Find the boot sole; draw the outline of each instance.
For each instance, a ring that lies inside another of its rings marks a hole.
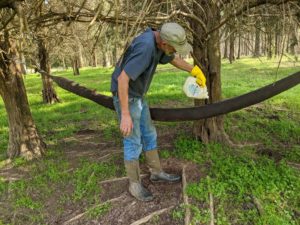
[[[177,183],[181,181],[181,179],[176,180],[172,181],[162,180],[154,180],[150,179],[151,182],[154,183]]]
[[[136,199],[140,201],[146,202],[151,201],[155,198],[154,197],[153,194],[150,198],[150,196],[147,198],[141,198],[137,196],[133,195],[129,190],[130,195]]]
[[[137,197],[131,194],[131,196],[140,201],[147,202],[151,201],[154,199],[153,195],[150,199],[150,197],[145,199]]]

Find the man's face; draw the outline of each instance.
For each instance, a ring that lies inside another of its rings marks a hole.
[[[176,51],[174,47],[164,42],[162,45],[162,51],[167,55],[171,55],[175,53],[176,53]]]

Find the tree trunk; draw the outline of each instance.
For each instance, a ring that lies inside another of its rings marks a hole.
[[[264,56],[265,56],[265,44],[266,46],[265,42],[265,40],[264,36],[265,38],[264,32],[265,32],[264,30],[260,37],[261,43],[261,49],[260,54]]]
[[[226,38],[224,42],[224,52],[223,59],[227,59],[228,57],[228,37],[227,36],[228,32],[225,32],[225,38]],[[226,27],[225,29],[227,30]]]
[[[58,96],[57,95],[53,86],[53,82],[51,78],[42,74],[42,80],[43,88],[42,92],[43,100],[44,103],[51,104],[58,102],[59,102]],[[38,41],[39,55],[40,66],[41,70],[45,71],[46,73],[50,74],[50,70],[49,57],[48,52],[46,48],[46,45],[43,39],[40,38]]]
[[[278,25],[278,23],[276,23],[275,28],[274,37],[275,41],[274,46],[275,49],[274,50],[275,57],[279,56],[280,54],[279,39],[280,31]]]
[[[62,58],[62,62],[64,70],[67,70],[68,68],[67,64],[66,63],[64,55]]]
[[[19,58],[15,43],[8,39],[8,34],[6,34],[5,41],[0,43],[0,94],[3,100],[8,117],[9,129],[9,141],[7,151],[8,158],[13,158],[19,156],[29,159],[40,157],[46,151],[46,146],[39,134],[32,117],[27,97],[20,66],[15,59]]]
[[[80,75],[79,67],[80,61],[79,63],[79,58],[76,56],[75,56],[72,61],[72,65],[74,77],[76,75]]]
[[[266,25],[266,50],[267,58],[270,59],[272,58],[272,42],[273,41],[272,38],[273,40],[272,36],[273,38],[272,32],[273,34],[272,29],[272,28],[270,24],[268,22]]]
[[[240,59],[241,53],[241,35],[239,32],[238,41],[238,52],[237,59]]]
[[[288,35],[287,38],[286,51],[286,53],[289,53],[290,47],[290,35]]]
[[[94,48],[92,55],[92,65],[93,67],[97,67],[97,60],[96,51]]]
[[[115,65],[117,62],[117,48],[116,44],[115,44],[112,50],[112,61],[111,59],[112,63],[111,61],[112,65]]]
[[[245,36],[244,45],[245,55],[248,56],[249,54],[249,49],[248,45],[249,41],[249,34],[246,34]]]
[[[296,33],[296,29],[294,29],[293,25],[291,28],[290,36],[289,34],[290,38],[289,49],[291,51],[289,51],[291,55],[295,55],[295,49],[296,45],[298,45],[297,35]]]
[[[260,21],[258,20],[256,21],[255,32],[255,44],[253,57],[259,57],[260,55]]]
[[[268,59],[272,59],[272,34],[270,34],[272,33],[268,34]]]
[[[235,55],[234,50],[235,52],[234,46],[235,38],[234,29],[235,29],[233,25],[230,25],[230,39],[229,37],[230,41],[229,54],[229,62],[232,63],[235,59]]]
[[[106,53],[105,51],[102,51],[102,65],[103,67],[107,67]]]
[[[205,101],[201,100],[195,100],[195,105],[198,106],[202,105],[206,103],[213,103],[217,102],[221,100],[221,82],[220,71],[221,67],[220,44],[219,29],[210,34],[209,40],[202,45],[194,36],[193,49],[196,60],[202,65],[207,78],[207,86],[209,94],[209,99]],[[225,141],[226,134],[225,133],[223,123],[223,117],[221,116],[216,117],[194,122],[194,133],[196,137],[200,139],[203,143],[207,143],[211,141]],[[208,31],[217,25],[220,23],[220,12],[218,6],[211,1],[204,1],[198,0],[198,3],[208,12],[207,17],[208,17],[206,23]],[[198,23],[193,23],[193,30],[198,34],[205,34],[204,30],[200,27]],[[198,11],[194,11],[195,15],[199,13]]]
[[[85,64],[82,52],[82,48],[80,43],[78,46],[79,46],[78,59],[77,57],[78,62],[77,60],[78,66],[78,68],[81,68],[85,66],[87,64]]]
[[[21,52],[20,51],[20,55],[21,65],[20,64],[22,73],[24,75],[28,74],[27,73],[26,62],[24,54]]]
[[[268,50],[268,38],[267,29],[265,29],[265,33],[266,32],[264,36],[264,44],[265,42],[264,47],[264,55],[267,56]]]

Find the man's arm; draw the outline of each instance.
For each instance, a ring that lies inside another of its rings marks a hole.
[[[194,66],[191,65],[184,60],[180,58],[177,56],[175,56],[175,57],[170,63],[174,66],[180,69],[190,73],[192,70]]]
[[[193,66],[186,62],[185,60],[181,59],[177,56],[175,56],[175,57],[170,63],[174,66],[182,70],[186,71],[192,75],[192,76],[196,77],[196,81],[200,86],[205,87],[206,85],[206,80],[205,76],[202,71],[197,65],[195,66]]]
[[[133,123],[130,114],[129,106],[128,101],[129,96],[128,98],[129,83],[130,79],[124,70],[123,70],[118,78],[118,97],[120,102],[121,110],[121,118],[120,129],[121,133],[125,136],[129,136],[133,128]]]

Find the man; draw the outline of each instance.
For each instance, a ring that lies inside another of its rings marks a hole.
[[[197,83],[205,87],[206,80],[198,65],[194,67],[185,61],[174,55],[175,52],[184,55],[188,54],[193,48],[187,43],[185,30],[176,23],[164,23],[160,31],[153,30],[149,28],[133,40],[131,44],[127,49],[123,56],[117,64],[112,76],[111,90],[113,94],[114,105],[118,115],[120,124],[120,130],[123,135],[124,155],[124,159],[126,172],[129,179],[129,192],[136,198],[142,201],[149,201],[153,199],[153,195],[142,185],[140,177],[139,166],[139,158],[142,151],[144,151],[147,164],[151,173],[150,180],[153,182],[178,182],[181,178],[180,176],[166,173],[162,170],[157,149],[157,136],[156,131],[151,119],[148,105],[144,97],[148,90],[158,63],[164,64],[170,63],[176,67],[190,73],[197,78]]]

